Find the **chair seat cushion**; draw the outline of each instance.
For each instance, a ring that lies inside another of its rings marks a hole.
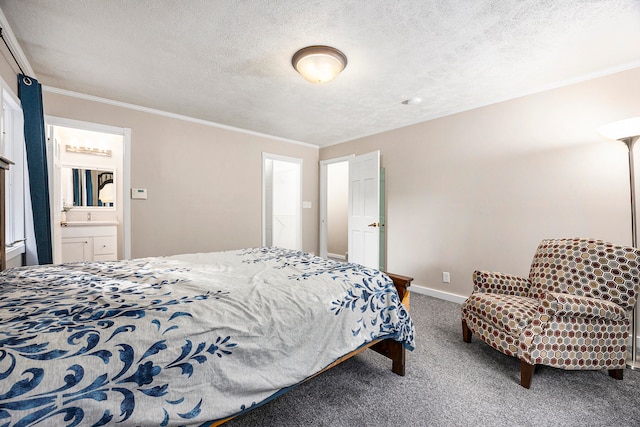
[[[474,293],[464,302],[463,311],[467,311],[479,318],[517,339],[521,333],[530,323],[538,311],[539,304],[537,300],[526,297],[505,294],[489,293]]]

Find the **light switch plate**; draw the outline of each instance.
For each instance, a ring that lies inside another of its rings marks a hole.
[[[310,201],[303,201],[302,206],[303,208],[308,209],[312,208],[312,202]]]
[[[141,199],[146,200],[147,198],[147,189],[137,188],[132,188],[131,191],[131,198],[134,199]]]

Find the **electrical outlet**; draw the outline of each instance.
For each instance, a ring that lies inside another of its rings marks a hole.
[[[445,283],[450,283],[450,272],[443,272],[442,275],[442,282]]]

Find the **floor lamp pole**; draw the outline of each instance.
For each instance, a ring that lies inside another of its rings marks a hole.
[[[631,214],[632,240],[632,246],[637,248],[636,212],[635,189],[634,167],[633,150],[633,146],[640,136],[636,136],[620,139],[628,146],[630,184]],[[640,369],[640,363],[636,360],[637,352],[637,325],[638,301],[637,299],[632,313],[631,336],[631,350],[630,358],[627,362],[627,367],[634,369]]]

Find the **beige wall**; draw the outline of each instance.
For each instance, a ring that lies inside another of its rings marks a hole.
[[[283,142],[259,136],[228,130],[45,91],[43,95],[45,114],[53,116],[127,128],[131,128],[131,187],[148,188],[148,200],[131,200],[131,252],[133,257],[138,257],[234,249],[261,245],[262,151],[303,159],[303,200],[312,200],[314,209],[303,209],[303,250],[316,252],[318,236],[316,201],[318,197],[318,150],[314,147]]]
[[[640,114],[640,68],[512,100],[321,149],[320,159],[325,160],[354,153],[359,154],[379,149],[386,173],[387,221],[387,258],[389,271],[414,276],[415,284],[466,297],[472,290],[471,276],[474,269],[494,270],[526,275],[537,244],[542,238],[583,236],[603,239],[623,244],[631,244],[627,151],[623,143],[605,141],[596,130],[600,125]],[[451,272],[451,285],[441,284],[443,271]]]

